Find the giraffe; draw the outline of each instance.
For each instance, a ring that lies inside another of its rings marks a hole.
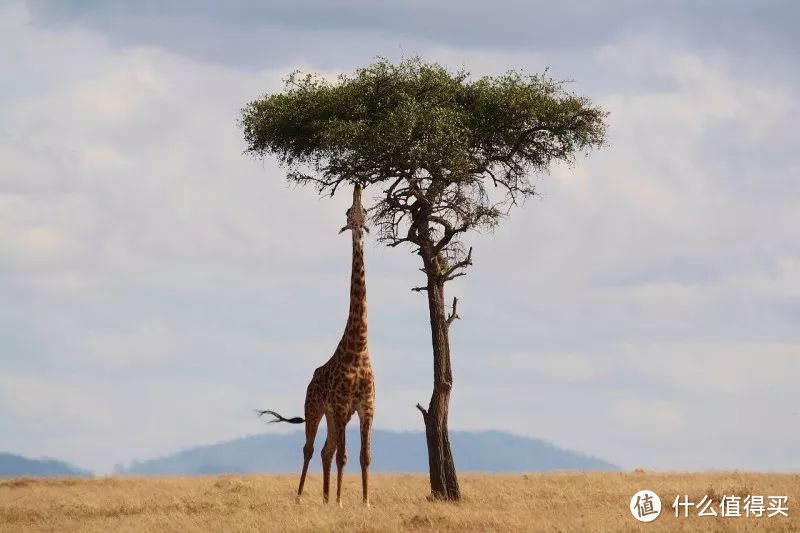
[[[325,415],[327,430],[327,438],[321,452],[323,468],[323,502],[328,503],[331,465],[335,453],[337,468],[337,483],[336,502],[341,507],[341,491],[343,471],[347,458],[345,443],[345,427],[355,411],[359,415],[361,446],[360,457],[362,480],[363,503],[369,508],[368,481],[371,458],[370,440],[375,398],[374,379],[367,344],[367,308],[365,275],[363,255],[363,232],[369,231],[366,225],[366,214],[361,202],[361,187],[355,184],[352,205],[346,212],[347,222],[339,233],[349,229],[352,234],[352,264],[349,313],[343,335],[331,358],[324,364],[315,370],[307,389],[305,401],[305,418],[286,419],[273,411],[258,411],[259,415],[269,414],[274,417],[273,422],[305,423],[306,442],[303,448],[304,461],[297,494],[298,502],[301,498],[316,435],[321,419]]]

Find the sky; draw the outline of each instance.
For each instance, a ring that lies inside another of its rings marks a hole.
[[[384,57],[394,60],[416,55],[479,75],[515,70],[548,73],[609,111],[608,147],[533,178],[540,195],[513,211],[494,233],[470,235],[474,264],[468,275],[448,285],[447,295],[458,295],[460,320],[451,329],[454,382],[449,425],[455,429],[501,429],[589,453],[628,468],[675,470],[800,470],[800,165],[795,157],[800,141],[799,3],[781,2],[604,0],[596,2],[322,2],[199,1],[0,0],[0,451],[63,459],[105,474],[119,464],[266,431],[297,430],[266,425],[252,414],[256,406],[298,417],[312,370],[331,357],[347,317],[350,241],[339,235],[348,195],[319,199],[313,189],[290,186],[275,160],[248,157],[237,120],[245,103],[281,88],[286,75],[297,69],[333,77]],[[420,283],[417,259],[405,248],[388,249],[368,236],[366,252],[371,354],[377,384],[376,428],[423,430],[416,404],[430,398],[432,362],[426,300],[408,289]]]

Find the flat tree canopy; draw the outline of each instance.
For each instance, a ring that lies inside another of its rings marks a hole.
[[[464,248],[461,238],[467,231],[494,228],[513,206],[536,193],[529,177],[548,170],[552,161],[573,162],[576,154],[604,145],[606,113],[587,98],[567,92],[564,84],[543,75],[532,75],[511,71],[499,76],[474,78],[462,70],[453,72],[440,65],[413,58],[394,64],[383,59],[332,82],[315,75],[291,74],[282,93],[269,94],[248,104],[242,111],[242,124],[248,152],[260,156],[275,154],[286,167],[290,181],[315,185],[321,194],[334,194],[341,183],[349,182],[379,193],[368,212],[379,231],[379,238],[391,247],[408,242],[421,257],[427,283],[414,289],[428,294],[434,361],[434,389],[428,409],[418,406],[426,425],[433,496],[457,501],[460,495],[447,433],[447,416],[452,379],[448,331],[457,314],[455,298],[450,312],[445,314],[444,283],[464,273],[464,269],[472,263],[471,251]]]
[[[451,252],[454,236],[473,228],[492,228],[511,205],[536,192],[528,177],[539,171],[546,171],[553,160],[571,162],[577,153],[602,145],[605,133],[605,112],[585,98],[566,92],[563,84],[542,75],[528,75],[513,71],[497,77],[484,76],[473,81],[466,71],[449,72],[445,67],[415,58],[394,65],[384,59],[332,82],[318,76],[296,72],[288,78],[284,92],[267,95],[248,104],[242,111],[242,124],[248,151],[259,156],[274,154],[290,169],[289,179],[301,183],[314,183],[321,192],[332,194],[343,181],[383,185],[387,197],[372,210],[373,221],[381,228],[380,238],[394,244],[404,240],[420,245],[424,237],[404,234],[401,218],[412,210],[402,208],[416,196],[406,187],[413,184],[423,192],[435,181],[436,207],[430,230],[450,237],[442,251]],[[500,200],[491,201],[486,188],[494,186],[504,193]]]

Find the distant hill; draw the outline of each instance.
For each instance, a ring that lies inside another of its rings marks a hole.
[[[143,475],[199,475],[225,473],[296,473],[302,465],[303,433],[299,431],[288,434],[261,434],[207,446],[196,447],[162,458],[134,462],[130,466],[117,469],[116,473]],[[560,470],[595,471],[620,470],[618,466],[585,454],[559,448],[543,440],[533,439],[499,431],[450,431],[450,437],[458,471],[505,472],[530,472]],[[428,472],[428,463],[424,434],[420,432],[398,432],[374,430],[372,436],[372,472]],[[347,434],[348,450],[350,469],[357,472],[359,443],[357,429]],[[310,468],[320,470],[319,452],[325,439],[324,431],[320,431],[315,448],[315,457]]]
[[[91,472],[83,470],[64,462],[53,459],[32,459],[17,455],[8,453],[0,452],[0,477],[19,477],[23,476],[50,477],[59,477],[92,476]]]

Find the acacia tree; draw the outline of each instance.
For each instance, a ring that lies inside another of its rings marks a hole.
[[[453,382],[448,330],[458,317],[456,297],[448,312],[445,305],[445,283],[462,275],[472,263],[472,249],[465,246],[461,237],[473,230],[492,230],[513,207],[536,193],[529,176],[547,171],[553,161],[573,162],[576,154],[604,145],[606,113],[587,98],[566,92],[563,84],[543,75],[527,75],[513,70],[501,76],[473,79],[465,70],[453,72],[440,65],[413,58],[393,64],[383,59],[331,82],[314,75],[294,73],[287,79],[284,90],[252,101],[243,108],[241,122],[249,153],[259,156],[275,154],[288,171],[289,181],[314,185],[321,194],[333,195],[341,184],[349,181],[380,192],[368,212],[379,231],[379,239],[391,247],[407,244],[421,259],[425,282],[412,290],[427,294],[433,350],[433,392],[427,408],[417,404],[425,424],[432,498],[460,500],[460,491],[448,436],[449,400]]]

